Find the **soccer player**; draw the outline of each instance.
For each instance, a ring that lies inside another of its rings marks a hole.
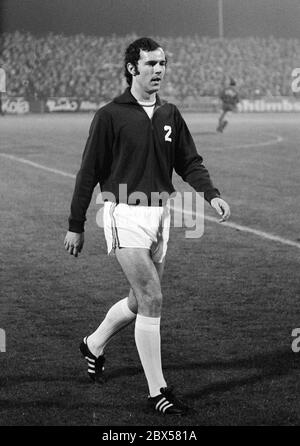
[[[108,252],[114,253],[131,287],[128,295],[113,305],[98,328],[81,342],[80,349],[88,364],[88,374],[92,380],[99,383],[103,382],[104,351],[109,340],[124,327],[135,321],[135,342],[149,388],[148,402],[152,409],[164,414],[185,414],[189,408],[174,395],[173,388],[167,385],[162,369],[160,327],[162,300],[161,282],[165,263],[170,224],[170,218],[167,202],[152,202],[151,197],[153,192],[169,194],[173,193],[172,176],[173,169],[199,192],[204,192],[204,196],[225,222],[231,212],[228,205],[220,196],[219,191],[215,188],[196,148],[186,124],[176,106],[160,99],[158,93],[166,71],[166,56],[161,46],[150,38],[140,38],[129,45],[125,53],[125,74],[128,86],[124,93],[97,111],[92,122],[80,169],[77,175],[69,219],[69,228],[64,241],[65,249],[76,258],[83,248],[85,215],[95,186],[98,182],[103,195],[108,197],[104,205],[103,223]]]
[[[234,79],[230,77],[229,85],[225,86],[220,93],[220,99],[222,103],[222,111],[219,120],[217,130],[218,132],[222,133],[228,123],[225,119],[225,115],[229,112],[236,111],[237,109],[237,105],[239,101],[239,95],[236,88],[236,83]]]

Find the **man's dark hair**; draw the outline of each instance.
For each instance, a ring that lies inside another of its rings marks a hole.
[[[136,40],[130,44],[127,48],[125,52],[124,63],[124,67],[125,71],[124,72],[128,85],[131,86],[132,82],[132,76],[129,72],[127,68],[127,64],[130,63],[133,65],[136,71],[136,74],[140,74],[138,72],[137,65],[140,58],[140,50],[147,51],[153,51],[162,47],[152,39],[147,37],[143,37]]]

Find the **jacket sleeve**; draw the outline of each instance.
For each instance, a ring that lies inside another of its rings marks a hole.
[[[69,231],[80,233],[84,231],[84,224],[86,220],[86,213],[90,203],[94,189],[100,178],[104,178],[108,170],[108,162],[110,150],[109,144],[110,136],[109,124],[107,119],[100,109],[95,115],[90,127],[89,134],[82,157],[81,166],[76,178],[75,187],[71,204],[71,210],[69,218]]]
[[[215,188],[212,182],[208,171],[203,164],[203,159],[197,152],[193,139],[185,122],[177,108],[176,109],[176,129],[177,139],[175,161],[175,170],[177,174],[181,176],[183,180],[190,184],[197,192],[204,192],[204,197],[209,203],[213,198],[221,196],[219,190]]]

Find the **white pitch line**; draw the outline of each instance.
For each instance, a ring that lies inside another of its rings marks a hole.
[[[237,224],[232,222],[223,222],[222,225],[239,231],[244,232],[250,233],[264,239],[280,243],[286,245],[296,247],[300,249],[300,243],[272,234],[262,231],[258,230],[242,225]],[[4,153],[0,153],[0,156],[15,161],[32,166],[33,167],[52,173],[60,175],[66,177],[74,179],[76,178],[76,175],[63,171],[45,166],[41,164],[34,162],[12,155]],[[205,219],[215,223],[219,223],[219,219],[214,217],[204,216]],[[181,208],[172,207],[173,211],[182,212]],[[195,215],[195,213],[191,211],[186,211],[184,212],[190,215]]]
[[[277,144],[283,142],[283,137],[279,135],[273,134],[264,134],[265,136],[269,136],[273,139],[268,139],[267,141],[257,142],[244,144],[242,145],[225,146],[223,147],[222,145],[222,149],[228,150],[241,149],[253,147],[255,148],[258,147],[271,146],[269,145]],[[196,135],[201,135],[201,132],[197,133],[193,133]],[[220,146],[219,145],[215,148],[219,148]]]
[[[230,146],[229,149],[240,149],[252,147],[262,147],[280,143],[284,140],[283,139],[280,135],[272,135],[270,134],[268,135],[276,138],[272,139],[271,139],[264,142],[252,143],[235,146]]]
[[[20,157],[16,157],[16,156],[4,153],[0,153],[0,157],[1,156],[8,159],[32,166],[33,167],[37,168],[53,173],[58,174],[65,177],[73,178],[77,177],[73,174],[72,174],[56,169],[45,166]]]
[[[220,223],[218,218],[208,216],[204,215],[205,219],[212,222],[217,223],[230,228],[244,232],[250,233],[265,239],[281,243],[282,244],[291,246],[296,247],[300,249],[300,243],[278,236],[273,234],[258,230],[231,222],[224,222]],[[195,212],[191,211],[185,211],[183,212],[189,215],[195,216]],[[181,213],[183,209],[175,207],[172,207],[173,210]],[[198,213],[196,215],[203,215]]]

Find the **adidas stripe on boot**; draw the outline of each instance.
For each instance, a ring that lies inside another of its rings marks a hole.
[[[88,364],[88,374],[91,380],[96,383],[100,383],[101,384],[105,382],[105,378],[103,373],[104,371],[104,367],[105,359],[104,355],[100,355],[98,358],[91,353],[87,345],[87,337],[85,337],[82,342],[81,342],[79,347],[82,354],[86,360]]]
[[[165,415],[169,414],[172,415],[182,415],[186,414],[190,409],[185,405],[178,399],[174,396],[172,387],[166,387],[160,389],[161,393],[154,397],[148,397],[148,401],[153,410],[157,411]]]

